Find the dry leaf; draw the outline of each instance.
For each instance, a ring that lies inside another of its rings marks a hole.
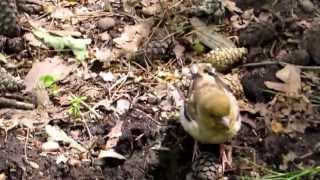
[[[290,151],[289,150],[288,154],[282,156],[283,160],[282,159],[283,163],[284,164],[280,165],[280,169],[285,170],[289,169],[288,168],[288,164],[291,162],[292,162],[298,157],[294,152]]]
[[[97,47],[95,54],[96,57],[98,61],[105,63],[110,63],[112,59],[112,54],[110,49],[108,48],[104,48],[98,49]]]
[[[293,133],[297,132],[301,133],[305,133],[305,130],[309,125],[308,121],[301,119],[301,121],[296,121],[288,124],[288,125],[285,130],[286,133]]]
[[[185,47],[178,43],[177,43],[174,48],[173,51],[174,52],[177,59],[179,59],[183,57],[185,49]]]
[[[58,143],[54,141],[48,141],[44,143],[43,143],[41,147],[42,151],[50,152],[53,151],[57,151],[60,147]]]
[[[36,162],[28,160],[27,162],[31,167],[35,169],[39,169],[40,167]]]
[[[242,14],[243,12],[241,9],[236,6],[236,3],[230,0],[222,0],[222,3],[224,6],[228,11]]]
[[[113,158],[121,160],[125,160],[126,158],[122,155],[118,153],[115,151],[113,150],[115,149],[111,149],[107,150],[106,151],[104,150],[100,151],[99,155],[98,156],[99,159],[108,158]]]
[[[56,164],[65,163],[68,161],[68,158],[66,157],[62,154],[58,155],[58,156],[56,160]]]
[[[161,10],[161,6],[158,2],[158,4],[155,4],[147,6],[142,8],[142,12],[146,15],[153,16],[151,15],[156,15],[160,13],[162,9]]]
[[[34,124],[38,124],[47,121],[47,118],[36,112],[38,111],[30,111],[14,109],[1,109],[0,112],[0,117],[2,117],[6,114],[11,114],[11,118],[9,119],[0,118],[0,129],[5,129],[3,130],[8,131],[16,127],[17,125],[21,125],[26,127],[32,129],[34,128]]]
[[[70,19],[73,15],[72,11],[70,9],[61,7],[56,7],[56,9],[54,9],[51,15],[52,18],[56,19],[65,20]]]
[[[154,22],[153,20],[146,21],[140,24],[130,26],[126,26],[124,27],[124,31],[121,35],[120,37],[116,38],[113,40],[116,44],[117,47],[124,50],[128,52],[136,52],[139,48],[139,46],[144,39],[144,38],[148,37],[149,34],[152,26]]]
[[[40,79],[43,75],[51,75],[57,78],[57,80],[61,80],[63,79],[71,72],[76,68],[76,65],[65,65],[64,60],[57,56],[53,58],[48,58],[46,59],[42,62],[35,63],[30,70],[25,78],[24,83],[26,86],[26,91],[31,91],[32,89],[37,87]]]
[[[283,69],[279,70],[276,74],[276,78],[277,77],[285,83],[282,83],[266,81],[265,84],[268,88],[286,93],[288,95],[295,96],[293,95],[298,95],[301,88],[301,84],[300,69],[293,65],[286,65]]]
[[[71,144],[70,145],[70,147],[72,147],[80,151],[81,152],[86,152],[87,150],[73,139],[68,136],[64,131],[57,126],[46,125],[45,129],[47,134],[48,134],[49,138],[54,141],[60,141]]]
[[[121,115],[125,114],[129,109],[131,104],[130,101],[129,101],[126,99],[122,98],[122,99],[117,100],[116,105],[116,112]]]
[[[104,72],[100,72],[99,75],[105,82],[114,82],[116,80],[116,76],[111,72],[106,72],[108,73]]]
[[[27,42],[29,43],[27,44],[35,47],[47,48],[45,44],[34,36],[34,34],[30,32],[30,33],[23,34],[25,35],[23,37],[26,41]]]
[[[116,125],[114,126],[108,134],[107,137],[109,138],[106,144],[106,149],[110,149],[116,146],[119,140],[119,139],[122,135],[122,129],[123,121],[117,121]]]
[[[279,122],[274,120],[271,122],[271,130],[275,133],[280,133],[284,131],[283,125]]]

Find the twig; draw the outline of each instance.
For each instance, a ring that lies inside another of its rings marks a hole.
[[[31,110],[35,108],[35,105],[33,104],[20,101],[14,100],[15,99],[10,99],[2,97],[0,97],[0,107],[12,107],[18,109]]]
[[[93,137],[89,127],[82,113],[81,114],[81,121],[83,122],[86,129],[88,133],[90,141],[92,141]]]
[[[160,26],[161,25],[165,18],[164,19],[166,12],[167,11],[165,11],[162,18],[155,27],[154,29],[153,27],[153,30],[148,38],[145,42],[144,45],[147,45],[149,43],[153,36],[157,29],[158,30]]]
[[[25,161],[28,162],[27,151],[27,146],[30,133],[30,128],[27,128],[27,133],[25,142],[24,147],[24,151]]]
[[[263,62],[253,63],[249,63],[241,65],[240,67],[256,67],[260,66],[275,65],[279,65],[284,66],[289,65],[294,65],[292,64],[284,62],[272,61],[261,61]],[[320,67],[318,66],[307,66],[295,65],[293,66],[300,68],[302,70],[320,70]]]
[[[150,120],[154,123],[159,126],[163,126],[161,127],[166,126],[168,125],[164,124],[163,124],[155,120],[154,119],[153,117],[140,109],[136,108],[135,110],[141,112],[139,113],[143,114]]]
[[[127,80],[128,76],[129,75],[126,75],[124,76],[115,82],[108,90],[110,92],[117,86],[120,84],[121,84]]]

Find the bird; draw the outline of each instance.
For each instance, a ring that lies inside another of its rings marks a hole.
[[[221,75],[209,64],[205,63],[199,63],[191,67],[192,78],[187,97],[186,96],[184,104],[181,108],[180,113],[180,122],[184,130],[196,140],[195,147],[197,149],[197,142],[204,144],[220,144],[220,157],[223,169],[227,166],[231,167],[232,162],[231,149],[227,154],[226,151],[227,147],[223,144],[229,142],[238,132],[241,126],[241,118],[238,104],[235,97],[221,79]]]

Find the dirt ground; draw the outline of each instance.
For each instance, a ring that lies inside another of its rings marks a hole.
[[[99,179],[116,180],[127,179],[182,180],[194,172],[192,160],[194,141],[183,129],[179,123],[179,108],[175,89],[186,96],[189,82],[183,72],[192,64],[199,63],[204,55],[212,49],[200,38],[195,37],[190,22],[193,17],[201,19],[204,23],[230,39],[239,47],[245,47],[248,52],[221,73],[230,78],[237,84],[228,84],[238,99],[243,122],[240,132],[230,143],[233,147],[233,168],[225,172],[224,177],[230,179],[262,179],[272,172],[286,173],[316,167],[319,174],[320,158],[320,75],[320,2],[315,0],[309,1],[296,0],[268,1],[240,0],[226,2],[221,8],[225,11],[222,16],[217,9],[211,14],[198,12],[200,1],[116,1],[91,0],[83,3],[76,1],[62,1],[58,4],[43,0],[43,9],[40,13],[30,14],[27,19],[37,26],[48,30],[55,35],[71,35],[77,38],[92,39],[88,46],[88,56],[82,61],[76,60],[74,54],[65,50],[58,52],[54,49],[46,47],[37,40],[27,24],[26,14],[20,13],[25,26],[23,36],[19,37],[25,44],[22,48],[2,47],[4,53],[9,54],[6,63],[0,65],[13,75],[22,79],[26,85],[38,97],[38,105],[36,109],[22,110],[0,106],[0,179]],[[60,78],[45,90],[31,89],[39,76],[57,72]],[[199,145],[200,153],[209,152],[214,156],[218,156],[218,145]],[[281,70],[289,74],[288,79],[280,80],[278,75]],[[86,97],[80,103],[72,102],[70,97]],[[77,117],[70,115],[70,109],[75,111],[78,106],[79,112]],[[320,175],[316,175],[302,177],[308,179],[320,179]],[[148,17],[151,23],[144,23]]]

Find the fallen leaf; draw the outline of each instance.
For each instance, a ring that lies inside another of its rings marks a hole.
[[[27,162],[31,167],[35,169],[39,169],[40,167],[36,162],[28,160]]]
[[[8,119],[0,118],[0,128],[6,130],[4,131],[8,131],[14,128],[18,125],[21,125],[26,127],[32,129],[34,128],[34,124],[39,124],[43,123],[47,121],[47,117],[43,116],[39,113],[38,112],[33,110],[31,111],[22,110],[14,109],[0,109],[0,117],[4,117],[4,115],[6,115],[11,114],[11,115],[10,119]]]
[[[149,15],[150,16],[159,14],[161,11],[161,7],[160,3],[158,3],[156,4],[150,5],[142,8],[142,12],[146,15]]]
[[[108,140],[105,147],[107,148],[105,149],[110,149],[116,146],[119,140],[119,139],[122,135],[122,129],[123,121],[117,121],[116,125],[114,126],[108,134],[108,136],[107,134]]]
[[[51,17],[57,19],[64,20],[62,21],[70,19],[73,15],[72,11],[70,9],[61,7],[56,7],[51,14]]]
[[[280,165],[280,169],[285,170],[289,169],[288,168],[288,165],[289,163],[294,161],[297,157],[297,156],[294,152],[290,151],[289,150],[288,154],[282,156],[283,159],[282,162],[284,164]]]
[[[27,43],[28,41],[28,44],[35,47],[39,47],[43,48],[47,46],[43,43],[43,42],[36,38],[34,34],[32,33],[27,33],[23,36],[26,41]]]
[[[237,13],[242,14],[243,12],[241,9],[236,6],[236,3],[230,0],[222,0],[222,3],[224,6],[228,11]]]
[[[266,81],[265,84],[268,88],[286,93],[288,95],[293,96],[298,95],[301,88],[301,84],[300,69],[293,65],[286,65],[283,69],[279,70],[276,74],[276,77],[283,81],[285,83],[282,83]]]
[[[42,151],[50,152],[53,151],[57,151],[60,147],[58,143],[54,141],[48,141],[44,143],[43,143],[41,147]]]
[[[284,131],[283,125],[279,122],[274,120],[271,122],[271,130],[275,133],[280,133]]]
[[[222,34],[217,32],[214,26],[208,26],[202,21],[198,18],[194,17],[190,19],[190,22],[192,26],[195,30],[195,32],[197,36],[201,42],[202,43],[207,46],[213,50],[219,48],[231,48],[236,47],[235,43],[233,42]]]
[[[65,163],[68,161],[68,158],[66,157],[62,154],[58,155],[58,156],[56,160],[56,164]]]
[[[131,104],[127,99],[122,98],[122,99],[117,100],[116,105],[116,112],[120,114],[121,115],[125,114],[129,109]]]
[[[154,22],[151,18],[150,20],[148,20],[139,24],[134,25],[130,26],[125,26],[124,28],[124,32],[119,36],[121,37],[116,38],[113,40],[115,43],[117,48],[123,49],[124,50],[128,52],[136,52],[139,48],[139,46],[144,39],[150,34],[151,28],[153,26]]]
[[[173,100],[175,106],[179,108],[183,106],[184,102],[183,96],[181,91],[179,89],[172,85],[169,85],[169,93]]]
[[[96,49],[95,54],[95,58],[96,56],[97,60],[106,64],[110,64],[110,63],[112,59],[112,54],[110,49],[108,48],[103,48],[101,49]]]
[[[38,86],[41,77],[49,74],[54,77],[58,80],[62,80],[63,79],[71,72],[76,69],[76,65],[67,65],[65,64],[63,59],[62,59],[58,56],[57,56],[53,58],[47,58],[42,62],[40,62],[34,63],[31,69],[26,76],[24,80],[24,84],[26,85],[26,91],[30,91]]]
[[[35,36],[41,40],[48,46],[53,48],[57,51],[62,51],[66,48],[70,48],[73,53],[77,59],[81,61],[88,57],[87,45],[91,44],[91,39],[77,39],[70,36],[61,36],[63,37],[52,35],[44,29],[40,28],[36,28],[38,29],[33,29],[32,32]]]
[[[174,52],[177,59],[179,59],[183,57],[185,49],[185,47],[178,43],[177,43],[174,48],[173,51]]]
[[[285,127],[285,132],[288,133],[294,133],[296,132],[301,133],[305,133],[305,130],[309,125],[308,121],[303,120],[301,119],[300,121],[296,121],[288,124],[286,128]]]
[[[114,82],[116,79],[115,75],[111,72],[106,72],[108,73],[102,72],[100,72],[99,75],[105,82]]]
[[[59,141],[67,143],[71,144],[70,145],[70,147],[74,148],[80,151],[81,152],[86,152],[87,150],[73,139],[69,137],[66,133],[57,126],[46,125],[45,129],[47,134],[48,134],[49,138],[50,139],[54,141]]]
[[[108,149],[110,150],[104,150],[100,151],[99,155],[98,156],[99,159],[106,158],[113,158],[121,160],[125,160],[126,158],[122,155],[118,153],[113,149]]]

